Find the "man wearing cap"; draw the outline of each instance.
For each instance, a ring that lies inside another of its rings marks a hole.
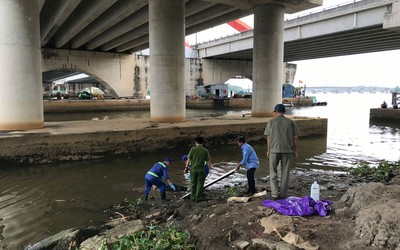
[[[172,158],[167,157],[163,162],[158,162],[147,172],[145,176],[145,180],[146,188],[144,192],[144,199],[146,200],[148,199],[148,195],[153,185],[160,189],[161,199],[163,201],[167,200],[166,195],[165,188],[166,190],[166,185],[162,180],[163,176],[171,188],[171,189],[175,191],[176,189],[173,183],[170,182],[168,174],[167,167],[170,167],[172,164]]]
[[[184,163],[185,164],[185,168],[188,160],[188,156],[186,154],[182,156],[182,163]],[[207,162],[205,162],[204,165],[206,177],[208,176],[209,172],[209,168]],[[190,179],[190,173],[188,173],[187,178],[189,181]],[[190,172],[190,161],[189,163],[189,166],[188,167]]]
[[[209,151],[203,147],[203,137],[199,136],[195,138],[195,146],[191,148],[187,157],[188,157],[185,168],[185,173],[189,173],[189,163],[190,165],[190,171],[191,177],[190,182],[191,200],[196,201],[200,201],[204,190],[204,184],[206,176],[204,165],[206,161],[209,168],[211,168],[211,164]]]
[[[289,172],[293,159],[297,160],[298,156],[298,136],[300,132],[296,123],[292,120],[284,116],[285,112],[285,106],[282,104],[277,104],[274,109],[276,117],[268,122],[264,134],[267,138],[267,158],[269,159],[271,190],[271,199],[285,198],[287,196],[287,192],[289,181]],[[279,189],[277,171],[279,163],[281,163],[281,184]]]

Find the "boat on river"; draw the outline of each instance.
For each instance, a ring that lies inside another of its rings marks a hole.
[[[290,108],[294,107],[294,106],[293,102],[287,100],[283,100],[282,103],[286,108]]]

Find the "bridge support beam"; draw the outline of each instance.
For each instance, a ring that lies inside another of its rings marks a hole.
[[[282,102],[283,66],[283,54],[284,42],[283,38],[284,30],[284,5],[261,5],[254,8],[254,33],[253,56],[253,80],[252,111],[252,116],[259,117],[264,117],[271,116],[275,105]]]
[[[2,0],[0,2],[0,130],[27,130],[41,128],[44,126],[42,85],[41,62],[40,37],[39,14],[39,0],[26,1]]]
[[[184,52],[184,0],[178,0],[174,1],[166,0],[149,0],[149,33],[150,55],[150,116],[151,120],[161,122],[181,122],[185,121],[185,106],[184,83],[184,67],[185,63]]]

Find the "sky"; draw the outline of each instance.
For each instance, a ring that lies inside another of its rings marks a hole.
[[[294,86],[299,86],[299,80],[308,86],[372,86],[393,88],[400,85],[400,76],[399,72],[400,60],[400,50],[392,50],[383,52],[367,53],[355,55],[308,60],[289,62],[297,64],[297,70],[294,82]],[[185,37],[189,44],[194,44],[221,38],[227,36],[239,33],[226,24],[225,24]],[[348,4],[355,1],[343,0],[323,0],[323,6],[296,13],[292,15],[284,15],[287,18],[312,12],[316,12],[335,6]],[[246,17],[240,19],[250,26],[254,28],[253,15]]]

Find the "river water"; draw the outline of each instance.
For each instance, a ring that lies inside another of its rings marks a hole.
[[[188,185],[182,173],[183,165],[180,160],[181,156],[189,150],[190,146],[186,145],[181,148],[159,153],[145,154],[123,158],[97,160],[17,167],[10,165],[0,167],[0,249],[22,249],[26,246],[67,228],[91,224],[96,225],[107,219],[102,210],[125,199],[133,200],[142,195],[144,184],[144,175],[153,164],[169,156],[176,159],[169,171],[172,182],[181,185]],[[400,123],[392,121],[369,121],[369,108],[379,107],[384,100],[391,104],[391,95],[378,93],[370,94],[333,94],[316,94],[318,101],[327,102],[327,106],[304,107],[290,109],[286,113],[300,116],[321,117],[328,118],[328,136],[315,136],[300,138],[299,159],[296,163],[297,168],[336,170],[341,172],[361,159],[375,164],[382,159],[394,161],[400,160]],[[241,158],[241,151],[236,144],[220,146],[208,147],[215,167],[211,172],[209,178],[216,178],[224,172],[233,168]],[[100,113],[66,114],[50,114],[45,116],[45,121],[79,120],[108,117],[110,119],[127,116],[140,117],[149,117],[149,112],[105,112]],[[265,142],[251,142],[259,156],[262,167],[256,172],[256,179],[268,175],[267,160],[265,156]],[[232,113],[247,113],[251,110],[231,111],[187,110],[187,117]],[[237,181],[246,182],[244,172],[233,175],[234,180],[230,179],[230,183]],[[158,191],[152,194],[159,199]]]

